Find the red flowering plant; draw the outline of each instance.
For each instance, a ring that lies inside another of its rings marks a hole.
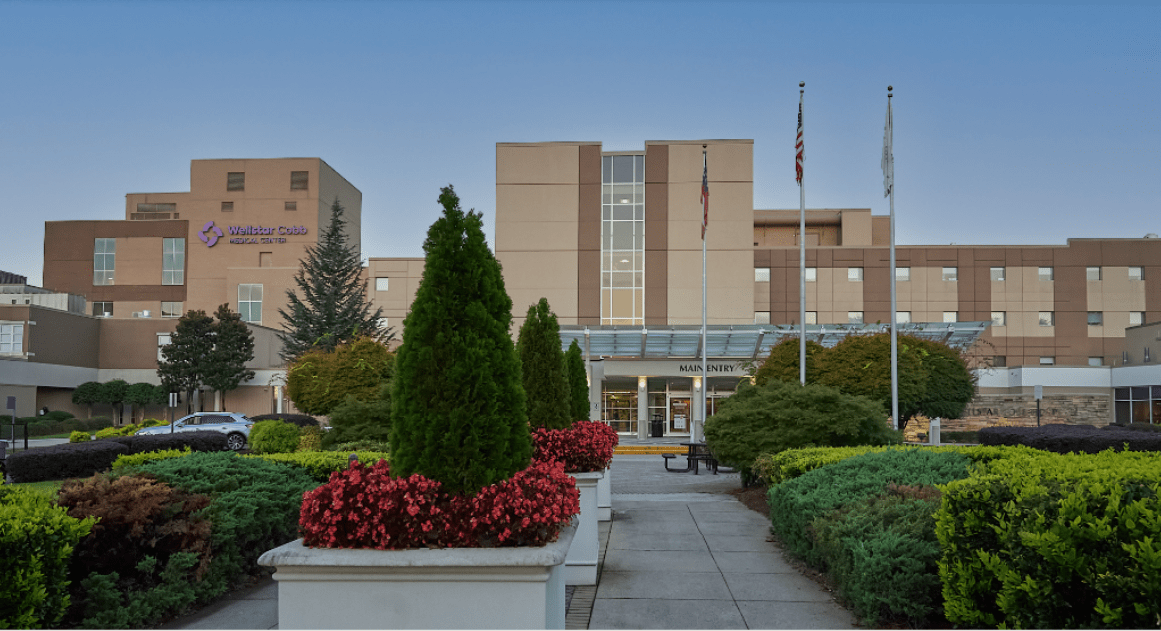
[[[380,461],[370,468],[354,461],[349,469],[333,473],[327,484],[305,494],[299,521],[305,545],[312,547],[393,549],[459,547],[540,546],[555,540],[561,531],[579,511],[579,495],[574,482],[559,463],[536,463],[506,480],[483,488],[474,496],[452,495],[442,491],[440,483],[417,474],[402,478],[391,478],[386,461]]]
[[[598,421],[575,421],[570,428],[553,430],[541,428],[532,431],[532,437],[534,449],[533,462],[554,461],[563,463],[566,472],[572,473],[600,471],[608,467],[619,439],[617,433],[608,424]]]

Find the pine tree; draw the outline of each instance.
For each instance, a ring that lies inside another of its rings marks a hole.
[[[439,199],[444,215],[430,227],[425,243],[426,263],[417,294],[403,328],[403,343],[397,352],[392,402],[391,475],[402,477],[417,473],[441,482],[447,492],[470,495],[527,467],[532,453],[519,360],[510,336],[512,302],[506,293],[500,267],[486,243],[481,214],[462,211],[453,187],[442,188]]]
[[[574,339],[564,357],[566,378],[570,387],[570,395],[571,420],[589,420],[589,399],[590,395],[587,374],[579,343]]]
[[[221,393],[223,409],[227,409],[225,405],[226,393],[235,389],[243,382],[252,379],[256,373],[245,365],[254,359],[254,342],[253,335],[239,314],[231,310],[228,304],[221,304],[215,313],[217,321],[214,325],[214,348],[209,358],[204,384]]]
[[[162,347],[161,351],[163,359],[159,361],[158,374],[162,384],[168,391],[184,393],[187,404],[187,411],[191,410],[193,392],[197,390],[206,382],[206,364],[204,359],[210,356],[214,347],[214,319],[201,310],[190,310],[178,322],[169,344]]]
[[[306,256],[294,278],[299,291],[287,290],[288,306],[278,311],[285,323],[284,330],[278,334],[283,343],[282,358],[289,363],[311,348],[334,349],[340,342],[364,335],[385,342],[393,337],[390,329],[380,329],[381,308],[372,312],[363,277],[360,255],[349,243],[344,228],[343,208],[336,197],[331,209],[331,221],[316,245],[307,247]]]
[[[564,357],[560,347],[559,327],[556,315],[550,310],[547,298],[541,298],[538,303],[529,307],[526,318],[519,331],[517,349],[521,362],[529,425],[534,428],[562,429],[571,425],[571,391],[564,372]]]

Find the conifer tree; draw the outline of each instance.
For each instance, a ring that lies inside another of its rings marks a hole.
[[[559,327],[556,315],[551,311],[546,298],[541,298],[538,303],[529,307],[526,318],[519,331],[517,349],[521,362],[529,425],[533,428],[562,429],[572,424],[570,387],[564,372],[564,357],[560,347]]]
[[[532,449],[526,414],[520,363],[510,336],[512,301],[506,293],[499,263],[487,245],[480,213],[463,211],[452,186],[441,189],[440,201],[444,215],[431,226],[424,244],[426,261],[420,285],[403,328],[403,343],[397,352],[392,402],[391,475],[401,477],[417,473],[441,482],[447,492],[472,496],[481,488],[507,478],[528,466]]]
[[[337,197],[331,207],[331,219],[316,245],[307,247],[306,256],[294,278],[299,291],[287,290],[288,305],[278,310],[285,323],[283,331],[278,334],[283,343],[282,358],[289,363],[311,348],[320,348],[326,351],[332,350],[341,342],[363,335],[385,342],[392,337],[390,329],[382,330],[379,325],[381,308],[372,312],[362,273],[360,254],[350,245],[343,228],[347,223],[343,216],[344,210]]]
[[[573,421],[589,419],[589,389],[588,380],[579,343],[574,339],[564,357],[566,378],[570,387],[570,399],[571,417]]]
[[[227,304],[221,304],[215,313],[217,321],[214,325],[214,345],[212,353],[207,359],[208,365],[204,384],[221,393],[223,409],[228,409],[225,405],[226,393],[235,389],[244,381],[251,380],[256,373],[245,365],[254,359],[254,342],[253,335],[239,313],[233,312]]]

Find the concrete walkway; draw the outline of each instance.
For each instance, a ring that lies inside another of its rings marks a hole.
[[[672,473],[665,471],[660,455],[617,455],[612,463],[613,521],[600,524],[601,564],[598,586],[574,588],[565,624],[568,629],[835,629],[854,628],[855,620],[823,588],[788,565],[775,545],[767,540],[770,521],[725,493],[741,487],[738,474]],[[254,586],[234,593],[196,613],[164,625],[164,629],[277,629],[277,585],[269,578]]]

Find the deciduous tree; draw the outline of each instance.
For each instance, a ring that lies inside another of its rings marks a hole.
[[[163,386],[170,392],[184,393],[188,412],[192,411],[193,395],[206,381],[208,367],[206,359],[211,356],[214,346],[214,319],[201,310],[191,310],[180,318],[168,344],[161,348],[163,360],[159,361],[158,374]]]
[[[243,382],[252,379],[256,373],[246,365],[254,359],[254,341],[252,332],[239,314],[231,310],[228,304],[221,304],[215,313],[216,321],[214,325],[214,344],[205,378],[205,384],[221,394],[223,410],[225,406],[225,397],[227,392],[234,390]]]
[[[302,412],[314,415],[327,415],[349,396],[361,401],[371,401],[377,398],[381,386],[390,380],[393,373],[395,357],[381,342],[369,337],[359,337],[343,343],[332,350],[317,348],[306,352],[291,364],[287,377],[287,395]]]

